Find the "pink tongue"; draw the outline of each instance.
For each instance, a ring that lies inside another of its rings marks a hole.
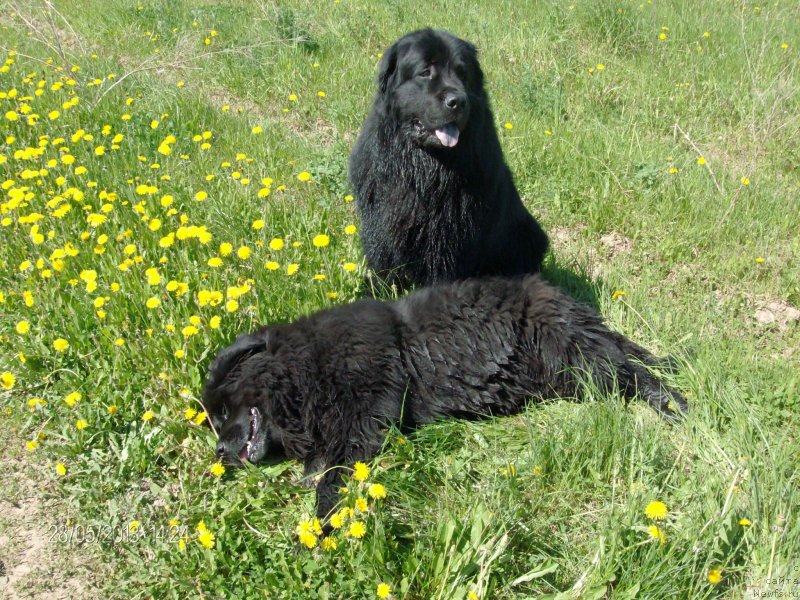
[[[452,147],[457,144],[459,136],[459,130],[454,124],[449,124],[435,130],[435,134],[442,144],[447,147]]]

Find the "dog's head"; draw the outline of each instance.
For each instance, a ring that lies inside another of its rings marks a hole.
[[[253,335],[240,335],[233,344],[220,352],[211,364],[203,393],[203,402],[211,421],[219,436],[216,453],[219,458],[229,464],[237,464],[241,461],[258,462],[269,454],[282,454],[281,431],[272,420],[269,412],[269,395],[274,375],[266,351],[266,334]]]
[[[429,148],[451,148],[456,146],[472,115],[480,112],[485,99],[483,88],[483,75],[479,65],[475,46],[446,32],[423,29],[402,37],[387,50],[381,61],[378,78],[378,102],[397,119],[403,131],[418,145]]]

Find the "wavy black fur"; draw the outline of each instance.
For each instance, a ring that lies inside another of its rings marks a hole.
[[[205,407],[220,431],[219,455],[229,459],[239,456],[245,440],[304,462],[308,473],[327,466],[328,470],[318,484],[318,515],[324,518],[335,505],[342,468],[372,457],[380,450],[388,423],[412,428],[446,417],[475,418],[518,413],[532,400],[579,396],[586,379],[603,390],[619,389],[625,398],[640,397],[666,417],[687,410],[684,396],[660,383],[646,367],[658,360],[643,348],[605,327],[601,316],[534,275],[519,279],[470,280],[421,290],[393,303],[365,300],[306,316],[291,324],[268,326],[251,335],[243,335],[212,362],[204,394]],[[258,423],[257,435],[246,431]],[[262,418],[253,421],[253,406]],[[260,453],[247,459],[259,460],[265,456]]]
[[[350,158],[350,177],[360,215],[362,241],[368,264],[383,280],[402,286],[431,284],[484,275],[518,275],[537,272],[548,247],[548,237],[522,204],[500,146],[475,46],[444,32],[425,29],[404,36],[387,50],[380,63],[377,94],[371,111],[362,128]],[[432,133],[438,126],[448,123],[456,125],[461,133],[454,147],[443,146]],[[449,109],[443,102],[449,98],[464,101]]]

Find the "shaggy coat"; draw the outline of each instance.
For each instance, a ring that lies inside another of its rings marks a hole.
[[[475,46],[445,32],[425,29],[404,36],[385,52],[379,68],[377,95],[351,154],[349,172],[361,219],[362,243],[369,267],[384,281],[405,287],[411,284],[419,286],[485,275],[514,276],[538,271],[549,242],[546,235],[522,203],[501,150]]]
[[[580,396],[583,381],[588,380],[603,390],[619,389],[624,398],[640,397],[665,416],[686,410],[686,401],[678,392],[661,384],[646,367],[657,361],[648,351],[609,329],[592,309],[574,301],[536,275],[520,279],[470,280],[421,290],[393,303],[365,300],[312,314],[293,323],[265,327],[252,334],[239,336],[233,345],[223,350],[210,366],[203,402],[220,436],[217,452],[221,459],[257,461],[276,452],[304,462],[307,473],[328,469],[318,484],[318,515],[325,518],[335,505],[342,469],[360,460],[368,460],[380,450],[387,424],[410,429],[445,417],[477,418],[518,413],[532,400]]]

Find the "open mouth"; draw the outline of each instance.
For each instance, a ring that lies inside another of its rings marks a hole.
[[[429,135],[436,137],[441,145],[448,148],[453,147],[458,143],[460,132],[459,127],[454,123],[449,123],[430,129],[424,127],[420,121],[415,121],[414,125],[418,132],[424,132]]]
[[[259,429],[261,422],[261,417],[260,413],[256,407],[251,407],[249,411],[249,428],[247,440],[245,444],[240,450],[238,454],[239,458],[243,461],[250,460],[251,452],[255,437]]]

